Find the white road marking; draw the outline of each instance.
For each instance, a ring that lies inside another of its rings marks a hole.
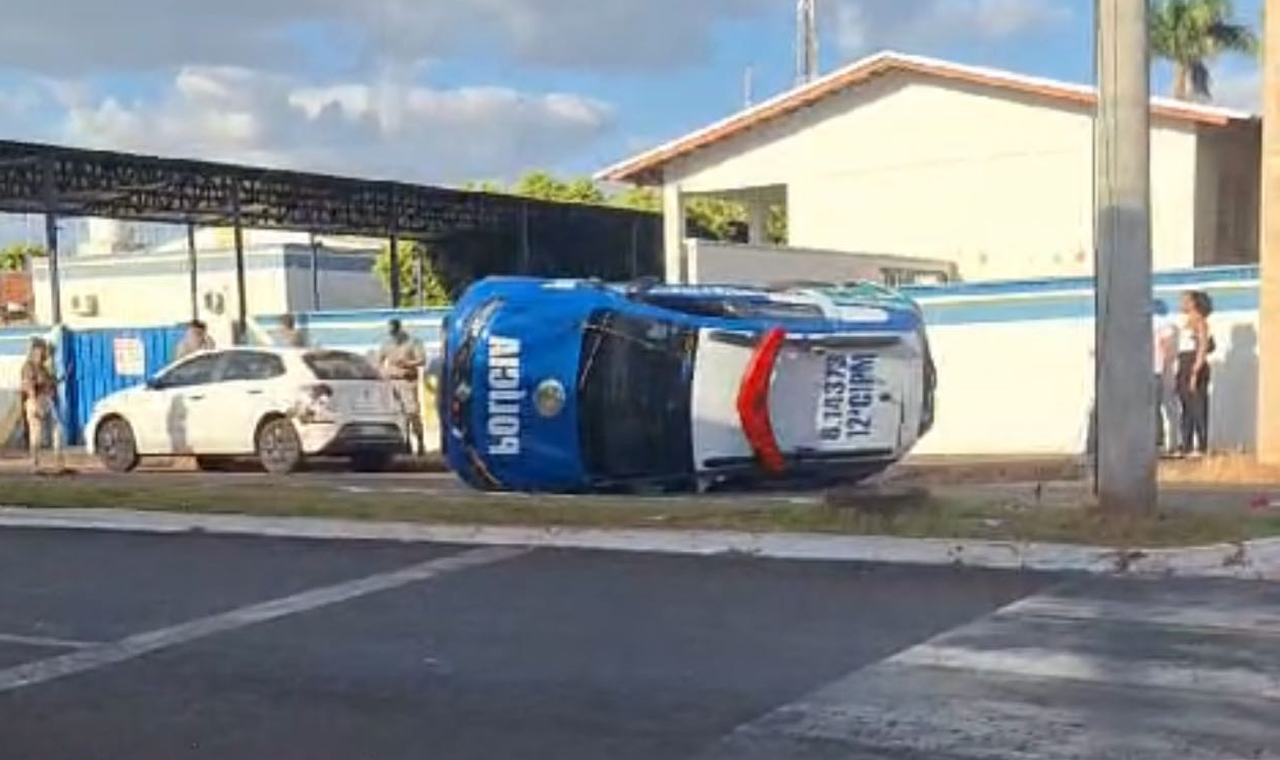
[[[98,645],[98,642],[91,642],[52,637],[0,633],[0,643],[52,648],[83,649]]]
[[[1131,599],[1109,600],[1044,595],[1031,597],[1003,608],[998,616],[1038,617],[1085,621],[1100,621],[1147,624],[1168,628],[1179,628],[1280,636],[1280,608],[1267,606],[1259,600],[1236,604],[1229,599],[1206,599],[1184,600],[1180,603]]]
[[[431,560],[394,571],[314,589],[232,610],[169,627],[133,635],[117,641],[0,670],[0,693],[30,686],[124,662],[150,653],[252,625],[349,601],[357,598],[476,567],[510,559],[532,551],[523,547],[486,547]]]
[[[1247,698],[1280,700],[1280,679],[1274,674],[1233,667],[1201,667],[1131,660],[1097,655],[1089,655],[1032,647],[984,650],[923,643],[889,659],[893,664],[975,671],[990,674],[1003,674],[1044,679],[1065,679],[1103,684],[1197,691]]]
[[[1068,585],[1016,601],[975,622],[951,630],[833,682],[732,731],[697,758],[701,760],[842,760],[849,757],[921,757],[1017,760],[1167,760],[1213,760],[1232,756],[1280,760],[1280,738],[1273,719],[1280,710],[1280,654],[1273,654],[1279,623],[1272,588],[1255,585],[1195,586],[1158,583],[1109,588],[1097,597],[1072,595]]]

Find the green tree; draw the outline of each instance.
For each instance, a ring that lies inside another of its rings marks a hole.
[[[747,221],[747,213],[744,205],[731,201],[713,198],[692,198],[687,204],[686,208],[690,224],[695,233],[714,240],[730,241]],[[660,213],[662,209],[662,199],[658,191],[650,187],[634,186],[615,194],[608,200],[611,205],[640,211]],[[783,245],[787,240],[787,224],[785,207],[781,205],[770,206],[767,227],[767,235],[770,242]]]
[[[448,305],[452,302],[454,293],[441,274],[431,246],[417,241],[400,241],[398,248],[398,263],[400,287],[400,305],[405,306],[415,306],[419,305],[436,306]],[[389,295],[391,288],[390,281],[391,266],[390,245],[386,244],[375,260],[374,271]],[[425,257],[423,268],[423,288],[425,299],[419,297],[416,285],[417,258],[420,254]]]
[[[1222,52],[1253,53],[1258,47],[1257,35],[1249,25],[1232,21],[1234,10],[1231,0],[1151,0],[1150,29],[1151,52],[1155,57],[1169,61],[1174,67],[1173,93],[1176,98],[1186,100],[1211,98],[1211,80],[1210,63]]]
[[[658,213],[662,212],[662,201],[660,193],[651,187],[639,186],[632,186],[612,196],[609,200],[609,204],[622,208],[639,211]]]
[[[511,194],[540,200],[603,205],[606,201],[605,195],[590,178],[585,177],[563,180],[545,171],[533,171],[522,176],[510,190]]]
[[[44,248],[34,244],[22,242],[15,242],[0,248],[0,271],[21,271],[25,269],[27,261],[33,258],[43,257],[47,254]]]

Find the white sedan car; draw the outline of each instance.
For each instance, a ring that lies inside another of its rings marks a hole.
[[[348,352],[308,349],[235,348],[194,354],[171,365],[143,385],[110,395],[96,405],[85,435],[91,450],[111,471],[126,472],[135,468],[142,456],[194,455],[203,469],[217,469],[231,458],[256,455],[269,473],[287,473],[297,468],[307,456],[346,456],[361,470],[383,470],[404,447],[403,416],[392,389],[365,358]]]

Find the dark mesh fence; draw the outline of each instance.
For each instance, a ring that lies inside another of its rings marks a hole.
[[[507,228],[455,233],[433,244],[437,265],[450,283],[461,284],[490,275],[521,274],[550,277],[594,277],[611,281],[663,275],[662,218],[656,214],[577,204],[532,204]]]

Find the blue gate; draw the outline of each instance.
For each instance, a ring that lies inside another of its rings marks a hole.
[[[74,329],[65,331],[61,357],[67,378],[64,401],[66,434],[70,445],[84,444],[84,429],[90,419],[94,405],[108,394],[140,384],[171,362],[184,331],[182,326],[138,328]]]

